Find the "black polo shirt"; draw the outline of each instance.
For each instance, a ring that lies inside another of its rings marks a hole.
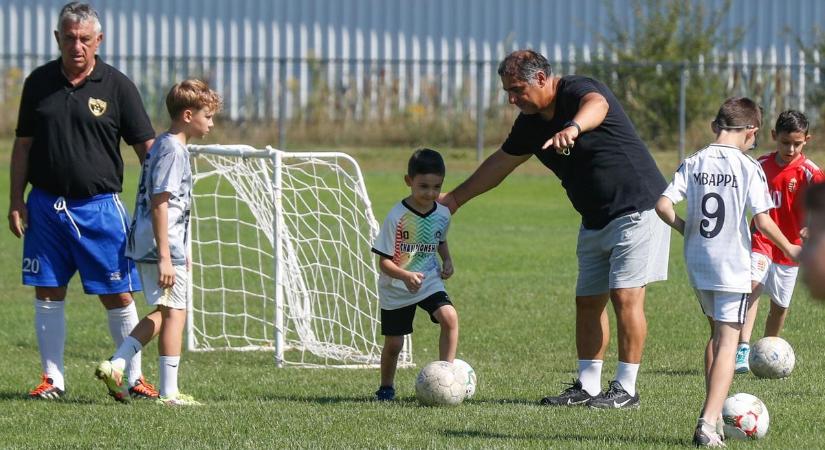
[[[652,208],[667,185],[652,156],[637,134],[631,122],[613,93],[602,82],[582,76],[564,76],[559,81],[553,120],[546,121],[538,114],[519,114],[508,137],[501,147],[504,152],[514,155],[534,154],[547,167],[559,177],[566,192],[574,207],[582,216],[582,225],[589,229],[601,229],[614,218]],[[595,129],[583,133],[577,138],[569,156],[559,155],[554,149],[542,150],[542,144],[563,129],[563,125],[574,118],[578,110],[581,99],[590,92],[598,92],[608,101],[609,110],[602,124]]]
[[[34,186],[51,193],[69,198],[84,198],[103,193],[121,192],[123,179],[123,162],[119,147],[121,137],[129,145],[141,143],[153,138],[155,134],[136,87],[125,75],[96,57],[96,64],[91,74],[79,86],[72,86],[62,73],[60,59],[48,63],[34,70],[25,81],[22,94],[16,137],[32,137],[32,144],[28,159],[28,181]]]

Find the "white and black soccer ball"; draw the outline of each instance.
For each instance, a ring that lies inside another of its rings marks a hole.
[[[770,420],[768,410],[762,401],[753,395],[745,393],[738,393],[726,399],[724,403],[722,412],[724,424],[724,433],[726,438],[741,440],[759,439],[765,436],[768,431]]]
[[[461,368],[454,364],[444,361],[436,361],[426,365],[420,372],[416,379],[416,398],[422,404],[428,406],[451,406],[458,405],[465,399],[468,381],[467,373]]]
[[[459,359],[454,359],[453,364],[465,371],[467,375],[466,396],[467,399],[471,398],[475,393],[477,389],[477,375],[475,371],[466,361]]]
[[[779,337],[764,337],[756,342],[750,349],[749,360],[750,371],[757,377],[775,379],[789,376],[795,365],[795,355],[793,349],[787,341]]]

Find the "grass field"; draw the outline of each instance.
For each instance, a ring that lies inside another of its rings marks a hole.
[[[643,407],[634,411],[597,411],[580,408],[547,409],[536,404],[544,394],[559,392],[575,375],[574,318],[575,248],[578,219],[556,179],[534,165],[511,176],[502,186],[465,206],[454,218],[449,239],[457,272],[447,285],[462,320],[459,356],[473,365],[480,378],[476,397],[455,409],[422,408],[413,400],[415,369],[400,370],[397,381],[400,400],[392,404],[377,404],[369,401],[378,384],[378,370],[345,370],[275,369],[271,353],[185,353],[181,373],[181,387],[205,403],[201,408],[173,409],[140,403],[124,406],[113,402],[93,375],[94,365],[113,351],[104,311],[96,299],[82,295],[77,278],[71,285],[67,308],[68,330],[66,353],[68,397],[60,402],[27,401],[23,396],[39,379],[39,360],[33,328],[32,289],[20,286],[19,262],[23,244],[7,231],[0,233],[0,306],[0,448],[424,448],[647,448],[686,447],[689,443],[703,397],[702,356],[708,328],[687,283],[679,239],[673,237],[669,280],[649,286],[647,308],[649,336],[639,381]],[[785,333],[797,353],[797,369],[788,380],[759,380],[750,375],[736,377],[732,391],[753,393],[768,404],[772,427],[765,441],[728,443],[730,448],[820,448],[825,409],[822,324],[825,311],[799,286]],[[394,203],[407,194],[400,176],[407,152],[364,155],[367,183],[377,217],[382,218]],[[436,358],[438,329],[420,314],[415,323],[414,358],[419,366]],[[473,163],[450,154],[446,189],[462,181]],[[157,381],[157,350],[153,344],[144,353],[144,369],[151,381]],[[8,167],[0,166],[0,210],[7,211]],[[133,166],[126,177],[125,203],[131,206],[138,174]],[[613,341],[606,357],[604,383],[615,373],[616,347]],[[766,311],[765,300],[754,335],[761,333]],[[148,311],[141,296],[137,296],[140,315]],[[674,162],[661,163],[669,178]]]

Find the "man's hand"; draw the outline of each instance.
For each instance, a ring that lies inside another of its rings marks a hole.
[[[16,237],[20,238],[24,235],[28,220],[27,213],[27,208],[25,202],[21,200],[12,202],[9,208],[8,218],[9,222],[9,227],[11,231]]]
[[[450,210],[451,214],[455,214],[459,206],[452,193],[453,192],[443,193],[438,196],[437,202],[445,206]]]
[[[556,153],[563,154],[566,150],[569,155],[569,150],[574,146],[575,140],[579,135],[578,129],[573,126],[568,126],[554,135],[551,139],[547,140],[542,147],[544,151],[552,146]]]
[[[415,293],[419,290],[423,283],[425,276],[423,273],[417,272],[407,272],[402,280],[410,293]]]

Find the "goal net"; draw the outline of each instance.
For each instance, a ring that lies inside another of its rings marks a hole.
[[[380,364],[380,334],[376,263],[371,247],[378,230],[360,169],[355,160],[344,153],[324,152],[284,152],[270,148],[260,149],[239,145],[191,146],[190,150],[193,176],[192,209],[190,224],[192,273],[190,287],[190,305],[187,326],[187,345],[190,350],[274,350],[277,366],[372,367]],[[411,342],[408,335],[399,363],[412,366]]]

